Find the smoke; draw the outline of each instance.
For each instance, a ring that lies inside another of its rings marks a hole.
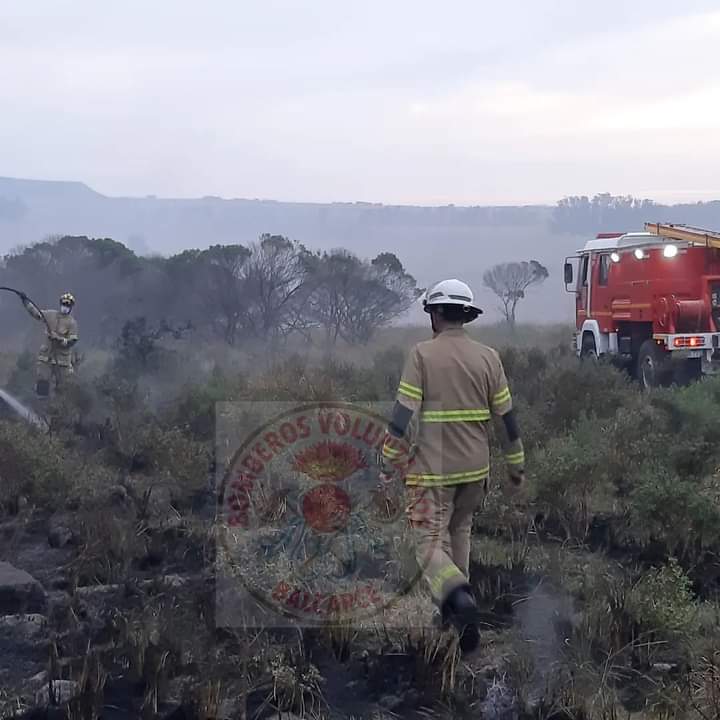
[[[558,623],[568,619],[573,614],[573,602],[571,597],[545,584],[540,583],[532,592],[525,601],[516,608],[516,617],[524,647],[533,659],[536,677],[526,690],[538,696],[534,700],[541,698],[548,682],[561,662],[564,648],[563,640],[558,634]]]

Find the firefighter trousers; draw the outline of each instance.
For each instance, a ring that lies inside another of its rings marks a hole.
[[[67,384],[74,374],[72,366],[65,366],[53,363],[49,363],[38,359],[36,369],[36,376],[38,392],[44,395],[48,394],[53,384],[56,391],[62,386]]]
[[[471,537],[473,514],[482,502],[485,492],[485,484],[481,482],[471,482],[461,485],[428,487],[412,486],[406,487],[407,507],[407,517],[414,536],[417,561],[436,605],[441,607],[449,595],[459,587],[468,587]]]

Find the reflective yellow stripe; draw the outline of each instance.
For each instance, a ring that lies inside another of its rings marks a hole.
[[[421,420],[425,422],[451,422],[474,421],[489,421],[491,416],[489,409],[474,409],[472,410],[429,411],[422,412],[421,416]]]
[[[421,484],[444,485],[461,484],[461,483],[484,480],[488,478],[490,473],[489,466],[484,469],[461,473],[445,474],[407,474],[406,479],[406,483],[410,485]]]
[[[413,400],[417,400],[419,401],[423,400],[421,395],[412,394],[408,391],[401,388],[398,389],[398,394]]]
[[[398,393],[406,396],[412,399],[421,400],[423,396],[422,389],[407,382],[401,381],[399,384]]]
[[[448,474],[408,474],[407,479],[446,480],[461,479],[469,477],[473,477],[479,475],[488,475],[490,470],[489,466],[482,469],[472,471]]]
[[[505,459],[507,463],[515,465],[524,464],[525,458],[523,451],[517,453],[506,455]]]
[[[499,405],[505,403],[511,399],[511,395],[510,391],[508,387],[507,387],[501,391],[493,396],[493,405]]]
[[[432,580],[430,584],[432,593],[436,597],[440,595],[445,583],[455,577],[463,577],[461,572],[455,565],[449,565],[439,571],[437,575]]]
[[[402,450],[392,448],[384,445],[382,452],[383,455],[387,457],[396,457],[402,454]]]

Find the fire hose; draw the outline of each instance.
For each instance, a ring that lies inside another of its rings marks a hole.
[[[25,293],[13,288],[5,286],[0,286],[0,291],[5,291],[13,293],[19,297],[23,302],[27,301],[38,313],[45,325],[47,330],[49,346],[49,349],[52,354],[52,357],[56,360],[55,350],[52,343],[53,332],[48,321],[46,316],[36,303],[28,296]]]
[[[14,288],[4,286],[0,286],[0,291],[5,291],[13,293],[19,297],[23,301],[29,302],[38,312],[46,326],[49,336],[52,336],[52,331],[47,319],[43,312],[31,298],[24,293]]]

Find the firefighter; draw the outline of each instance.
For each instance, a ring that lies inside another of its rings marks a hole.
[[[24,306],[33,318],[46,324],[47,341],[40,349],[37,359],[37,378],[36,391],[39,396],[44,397],[49,396],[50,380],[54,381],[56,390],[74,374],[72,349],[78,340],[78,329],[77,322],[71,315],[75,305],[75,297],[69,293],[65,293],[60,297],[59,310],[47,310],[39,311],[29,300],[24,293],[20,296]]]
[[[439,283],[426,292],[423,304],[431,319],[433,339],[419,343],[412,348],[403,370],[391,419],[380,456],[381,476],[386,486],[399,474],[405,478],[408,521],[415,539],[417,559],[429,588],[442,624],[452,623],[459,630],[462,652],[471,652],[478,646],[477,608],[469,582],[470,541],[473,514],[483,499],[490,473],[488,427],[493,416],[503,418],[505,430],[504,455],[511,482],[510,491],[517,494],[524,486],[524,451],[503,366],[497,351],[471,339],[463,326],[482,314],[469,287],[456,278]]]

